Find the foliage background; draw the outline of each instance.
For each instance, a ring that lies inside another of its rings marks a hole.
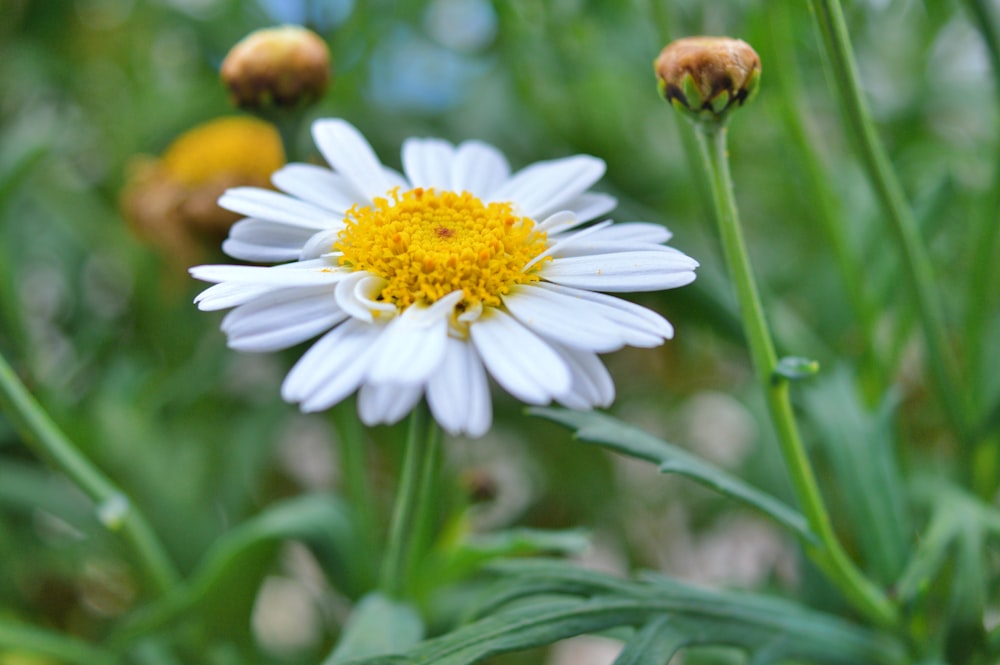
[[[92,0],[53,2],[4,0],[0,9],[0,349],[70,437],[144,509],[183,571],[190,572],[219,536],[283,498],[342,487],[335,461],[336,434],[328,416],[302,416],[278,397],[279,382],[296,353],[249,357],[226,350],[217,316],[198,313],[190,301],[199,288],[174,261],[136,238],[119,212],[118,196],[135,155],[160,153],[179,133],[200,122],[232,113],[216,71],[228,48],[252,29],[284,22],[307,23],[329,41],[334,61],[334,86],[313,115],[345,117],[361,129],[387,164],[398,167],[398,145],[409,135],[483,139],[500,146],[514,166],[580,152],[601,156],[609,166],[600,188],[620,198],[615,219],[659,221],[675,232],[673,243],[702,262],[695,285],[637,299],[671,318],[678,337],[659,350],[625,350],[607,358],[619,390],[615,414],[697,451],[782,497],[789,495],[753,380],[698,173],[688,165],[684,128],[657,96],[650,62],[669,39],[690,34],[729,34],[751,42],[764,59],[763,87],[756,101],[735,119],[729,137],[734,177],[752,254],[781,351],[820,360],[827,387],[839,376],[859,376],[866,389],[840,403],[821,392],[811,399],[810,432],[838,426],[847,402],[864,422],[881,405],[910,479],[929,471],[961,473],[968,460],[947,433],[923,372],[914,308],[899,288],[899,262],[846,136],[823,69],[813,21],[803,3],[581,0],[489,2],[485,0],[280,2]],[[871,0],[846,6],[862,77],[876,120],[929,243],[949,322],[978,334],[964,336],[959,352],[983,413],[995,413],[1000,395],[996,269],[1000,250],[986,229],[996,221],[997,106],[987,52],[963,5],[929,0]],[[466,513],[474,529],[516,524],[550,528],[588,527],[595,536],[583,559],[620,572],[646,566],[705,583],[756,587],[804,597],[815,607],[844,610],[775,526],[700,489],[569,441],[566,431],[523,415],[520,405],[497,395],[495,431],[482,441],[449,441],[449,476],[460,508],[484,481],[496,494]],[[0,615],[99,641],[146,600],[140,579],[113,537],[100,528],[86,499],[28,450],[0,418]],[[255,625],[262,658],[312,663],[329,649],[361,580],[341,581],[303,548],[288,547],[240,581],[250,607],[258,597]],[[401,428],[372,430],[369,464],[386,518],[399,457]],[[855,263],[845,272],[861,286],[876,336],[872,345],[852,306],[826,219],[838,228]],[[850,513],[850,486],[826,485],[837,515]],[[203,638],[205,662],[227,662],[227,645]],[[526,654],[519,663],[562,658],[560,649]],[[821,474],[834,474],[818,450]],[[797,122],[815,152],[805,152]],[[20,662],[0,649],[0,663]]]

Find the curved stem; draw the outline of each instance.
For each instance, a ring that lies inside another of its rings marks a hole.
[[[399,486],[395,500],[386,553],[383,563],[381,589],[388,595],[398,598],[408,593],[410,573],[429,530],[429,513],[432,506],[431,495],[438,465],[440,440],[440,430],[429,414],[426,406],[422,403],[411,413]]]
[[[963,443],[971,443],[964,390],[948,348],[940,297],[936,289],[931,264],[914,218],[877,135],[862,94],[845,21],[839,0],[810,0],[823,37],[827,59],[831,66],[842,107],[868,176],[894,232],[903,257],[906,275],[915,298],[925,338],[931,377],[952,429]]]
[[[111,531],[119,532],[132,549],[137,559],[158,592],[163,593],[172,588],[180,578],[164,547],[142,513],[128,498],[126,494],[86,458],[67,438],[27,390],[4,358],[0,354],[0,407],[31,449],[40,457],[47,460],[64,473],[95,502],[100,520]]]
[[[732,188],[726,149],[726,128],[717,125],[699,124],[697,133],[701,149],[701,155],[711,183],[715,210],[726,260],[734,283],[757,379],[763,388],[782,454],[801,508],[819,542],[801,541],[808,555],[822,569],[859,611],[878,624],[888,626],[895,624],[898,619],[896,610],[886,597],[850,560],[835,535],[811,465],[802,442],[792,410],[787,380],[775,380],[774,371],[778,361],[768,328],[743,238]]]
[[[74,665],[113,665],[119,662],[119,658],[114,654],[95,646],[65,635],[49,631],[38,627],[4,620],[0,620],[0,651],[10,650],[29,653],[56,659],[61,662]]]

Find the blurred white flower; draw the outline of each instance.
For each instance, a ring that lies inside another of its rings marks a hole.
[[[235,308],[221,323],[232,348],[260,353],[286,348],[323,334],[286,376],[281,395],[306,411],[324,410],[358,390],[358,410],[366,425],[400,420],[425,395],[436,420],[449,432],[481,436],[493,420],[486,373],[511,394],[529,404],[561,403],[576,410],[611,404],[614,384],[597,355],[627,346],[654,347],[673,335],[672,326],[660,315],[632,303],[596,291],[627,292],[673,288],[692,282],[698,262],[665,244],[671,234],[658,224],[603,221],[580,230],[580,225],[613,209],[613,197],[587,191],[605,172],[602,160],[583,155],[533,164],[512,175],[505,157],[492,146],[472,140],[456,146],[438,139],[409,139],[401,152],[406,177],[383,166],[361,134],[344,120],[318,120],[313,127],[314,139],[333,170],[306,164],[291,164],[274,173],[273,183],[287,194],[249,187],[229,190],[219,204],[249,217],[235,224],[223,249],[236,258],[259,262],[293,261],[273,267],[217,265],[193,267],[192,276],[215,284],[195,300],[203,310]]]

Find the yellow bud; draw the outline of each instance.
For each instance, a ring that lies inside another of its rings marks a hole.
[[[725,37],[701,37],[679,39],[667,45],[654,63],[661,95],[676,108],[701,121],[722,121],[733,108],[740,106],[753,97],[758,87],[761,65],[759,57],[752,47],[744,41]]]
[[[227,117],[213,120],[191,129],[176,139],[159,158],[140,156],[131,161],[120,203],[123,214],[138,234],[178,264],[189,265],[199,260],[206,249],[215,249],[239,215],[220,208],[216,202],[226,189],[237,186],[268,186],[270,174],[284,164],[284,155],[277,131],[268,123],[250,117]]]
[[[326,43],[312,31],[295,25],[254,31],[234,46],[223,61],[220,76],[230,92],[233,103],[240,108],[257,111],[275,108],[297,108],[311,104],[324,94],[330,78],[330,56]]]

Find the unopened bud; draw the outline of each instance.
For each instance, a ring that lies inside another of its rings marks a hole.
[[[741,40],[724,37],[688,37],[673,42],[666,46],[654,63],[661,95],[677,109],[700,121],[722,122],[732,109],[744,105],[757,91],[761,70],[760,58],[750,45]]]
[[[330,78],[330,55],[326,44],[315,32],[296,26],[284,26],[255,31],[236,44],[229,52],[222,64],[220,75],[230,92],[233,103],[240,108],[255,111],[264,111],[274,108],[298,108],[312,104],[324,94]]]

